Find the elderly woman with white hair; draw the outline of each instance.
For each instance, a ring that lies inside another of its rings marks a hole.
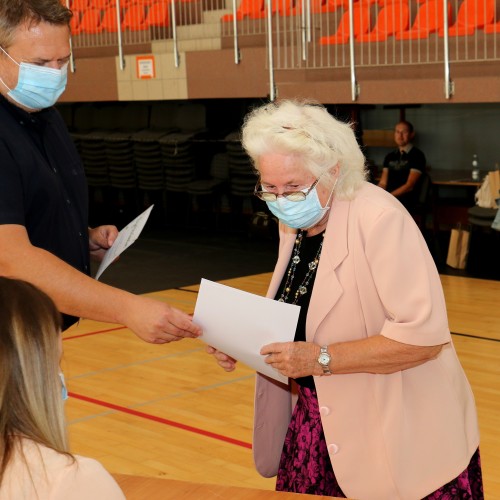
[[[268,293],[269,298],[302,306],[294,341],[265,345],[261,351],[267,362],[291,380],[286,386],[257,373],[254,432],[254,458],[258,471],[267,478],[277,474],[277,490],[371,500],[408,499],[483,498],[477,417],[472,391],[457,357],[450,334],[440,278],[421,233],[406,209],[392,195],[365,181],[364,158],[350,126],[333,118],[322,105],[285,101],[260,106],[247,116],[242,131],[243,144],[260,176],[255,193],[280,221],[279,255]],[[224,370],[234,370],[235,360],[209,347]]]

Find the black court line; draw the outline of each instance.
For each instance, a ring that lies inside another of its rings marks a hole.
[[[455,332],[451,332],[452,335],[455,335],[465,337],[474,338],[472,339],[487,340],[496,342],[500,342],[500,339],[491,338],[487,337],[480,336],[469,334],[459,333]]]
[[[198,294],[198,290],[184,289],[186,288],[179,287],[175,287],[177,288],[173,288],[176,290]]]

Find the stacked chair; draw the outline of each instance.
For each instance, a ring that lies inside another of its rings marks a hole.
[[[159,102],[152,105],[148,129],[137,132],[132,135],[133,153],[139,191],[142,205],[146,207],[153,203],[157,206],[157,210],[152,214],[152,218],[160,214],[166,221],[166,212],[165,179],[160,139],[169,134],[180,131],[175,124],[175,117],[172,104],[168,102]],[[158,205],[162,206],[163,212],[158,210]]]
[[[164,187],[166,198],[166,205],[167,220],[175,224],[180,222],[185,223],[188,216],[187,208],[188,204],[187,188],[188,184],[194,180],[196,176],[196,168],[195,157],[191,140],[194,134],[187,132],[176,132],[165,135],[159,139],[164,177]]]
[[[171,221],[186,221],[188,216],[188,206],[189,198],[187,192],[187,187],[189,183],[196,179],[197,173],[196,151],[193,140],[205,130],[205,106],[198,104],[185,102],[187,103],[177,103],[171,114],[172,119],[179,131],[166,134],[159,138],[160,149],[164,176],[164,187],[166,194],[166,211]]]
[[[82,105],[75,110],[74,121],[75,130],[71,134],[74,141],[81,156],[84,166],[89,186],[100,187],[109,185],[109,178],[104,137],[109,131],[115,129],[118,125],[114,111],[114,106],[109,105],[105,105],[98,107],[87,105]]]
[[[187,185],[195,178],[195,160],[192,145],[190,142],[193,134],[180,132],[175,132],[164,136],[159,140],[161,149],[161,155],[165,178],[165,188],[167,192],[185,192]]]
[[[242,222],[255,211],[255,200],[258,200],[253,195],[253,193],[258,177],[249,157],[242,147],[240,133],[237,131],[229,133],[225,138],[229,164],[229,190],[231,207],[237,223]]]
[[[229,158],[227,152],[220,152],[214,154],[210,163],[209,178],[199,178],[189,183],[186,189],[190,199],[189,202],[188,225],[190,222],[192,212],[202,213],[204,206],[215,219],[215,230],[219,228],[220,215],[224,210],[229,208],[227,198],[229,174]]]
[[[136,103],[128,103],[118,107],[115,112],[118,125],[115,129],[102,134],[105,150],[111,189],[113,208],[115,212],[121,219],[119,223],[124,224],[128,222],[141,211],[141,207],[138,196],[132,136],[137,129],[144,129],[148,126],[149,114],[148,108]]]
[[[148,108],[138,104],[104,104],[98,107],[82,105],[76,109],[74,118],[75,130],[72,135],[79,151],[83,162],[89,187],[89,194],[94,197],[98,197],[103,206],[101,211],[111,217],[116,218],[116,212],[124,215],[124,220],[117,223],[124,222],[138,211],[136,192],[137,186],[131,137],[134,131],[140,128],[146,128],[148,124]]]
[[[118,130],[103,135],[109,172],[110,183],[113,188],[120,189],[136,189],[137,185],[134,161],[134,150],[132,137],[137,129],[147,129],[149,118],[149,112],[147,108],[139,104],[129,103],[121,108],[117,113],[120,125]]]
[[[111,202],[110,184],[108,166],[104,141],[104,135],[108,130],[116,128],[118,124],[114,112],[114,106],[108,105],[97,106],[86,104],[77,106],[74,112],[73,124],[74,128],[70,133],[80,154],[85,170],[89,191],[90,207],[95,207],[95,213],[89,214],[92,225],[97,225],[109,221],[112,203]]]

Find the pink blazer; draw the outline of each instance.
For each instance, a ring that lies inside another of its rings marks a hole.
[[[306,340],[322,345],[365,338],[379,334],[406,344],[426,346],[446,344],[438,357],[417,367],[387,375],[363,373],[316,377],[315,381],[325,436],[336,478],[347,497],[364,500],[419,499],[455,478],[466,468],[479,443],[478,425],[473,395],[452,343],[447,320],[446,307],[439,276],[424,239],[412,218],[394,197],[376,186],[366,183],[351,201],[333,201],[306,323]],[[292,411],[292,390],[257,373],[254,425],[254,459],[258,471],[265,477],[276,475],[282,447]],[[288,263],[295,239],[295,231],[281,225],[279,255],[267,296],[274,297]]]

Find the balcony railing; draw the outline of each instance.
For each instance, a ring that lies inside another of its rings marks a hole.
[[[163,44],[160,49],[174,52],[207,49],[207,44],[196,44],[201,39],[212,40],[211,48],[235,47],[235,65],[240,62],[240,49],[249,46],[266,46],[268,56],[264,64],[272,70],[351,68],[354,90],[356,68],[377,66],[443,64],[448,82],[449,64],[461,62],[498,61],[500,57],[500,8],[495,0],[229,0],[143,0],[139,3],[133,0],[68,0],[74,13],[72,42],[75,49],[116,47],[118,53],[148,50],[143,45]],[[179,65],[179,58],[175,57],[175,64]]]

